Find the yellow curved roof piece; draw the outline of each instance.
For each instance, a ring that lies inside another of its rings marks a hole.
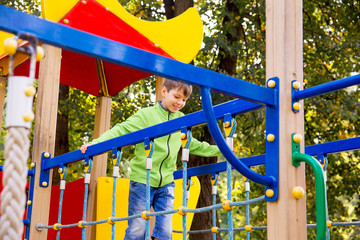
[[[188,63],[192,61],[200,49],[203,37],[203,26],[202,21],[198,13],[194,8],[190,8],[182,14],[172,19],[158,22],[148,21],[140,19],[132,15],[128,12],[115,0],[96,0],[102,5],[151,41],[162,49],[176,60]],[[77,0],[65,0],[61,1],[55,0],[41,0],[43,17],[46,19],[57,22],[69,12],[78,2]]]

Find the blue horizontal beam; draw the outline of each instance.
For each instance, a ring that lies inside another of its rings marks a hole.
[[[30,34],[34,36],[41,42],[64,49],[82,54],[113,63],[118,64],[167,78],[184,81],[196,86],[205,86],[231,96],[235,96],[256,103],[274,106],[274,91],[270,89],[238,79],[198,67],[145,51],[104,38],[49,21],[0,5],[0,30],[15,34]]]
[[[347,151],[357,150],[360,149],[360,137],[356,137],[354,138],[330,142],[313,145],[307,146],[305,148],[305,153],[312,156],[315,156],[319,154],[332,154]],[[210,164],[197,167],[189,168],[188,171],[188,177],[219,173],[226,171],[226,162],[221,162],[219,163]],[[265,165],[265,154],[261,154],[263,155],[258,155],[239,159],[245,164],[245,165],[249,167],[261,165]],[[174,178],[177,179],[182,178],[182,170],[174,171]]]
[[[225,162],[221,162],[212,164],[205,165],[197,167],[188,168],[187,175],[188,177],[197,176],[208,174],[214,174],[226,171],[227,170],[226,161]],[[263,154],[264,155],[260,155],[243,158],[239,159],[248,167],[251,167],[265,164],[265,155]],[[178,179],[182,178],[183,172],[182,174],[182,170],[179,170],[174,172],[174,179]]]
[[[253,171],[240,160],[234,154],[225,141],[217,123],[212,104],[211,96],[209,88],[201,87],[201,94],[202,98],[201,99],[205,115],[209,130],[214,140],[219,148],[221,152],[229,163],[239,172],[244,176],[248,178],[252,181],[263,185],[271,187],[275,184],[275,177],[265,176]]]
[[[84,159],[87,156],[95,156],[111,150],[115,147],[118,148],[139,143],[144,141],[146,137],[152,139],[167,135],[177,131],[183,126],[190,127],[202,124],[206,122],[203,110],[197,112],[150,127],[103,142],[89,146],[85,154],[82,154],[80,150],[73,151],[56,157],[47,159],[41,167],[42,171],[45,171],[55,167]],[[236,115],[255,110],[264,107],[260,105],[239,99],[215,106],[214,110],[216,118],[220,119],[224,117],[225,114],[230,113]]]
[[[318,154],[332,154],[347,151],[355,150],[360,149],[360,137],[357,137],[353,138],[324,143],[309,146],[305,147],[305,153],[312,156],[316,156]]]
[[[297,101],[308,98],[312,97],[331,92],[349,87],[351,86],[360,84],[360,74],[337,80],[319,85],[313,87],[298,91],[294,91],[293,94],[293,101]]]
[[[35,175],[35,171],[33,170],[28,170],[28,176],[34,176]],[[3,170],[3,166],[0,166],[0,172],[4,171]]]

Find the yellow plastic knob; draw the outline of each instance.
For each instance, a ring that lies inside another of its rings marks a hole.
[[[35,163],[32,162],[30,165],[31,168],[35,167]]]
[[[233,206],[230,206],[231,201],[229,200],[225,200],[222,204],[222,206],[224,209],[229,211],[233,209]]]
[[[151,212],[147,211],[143,211],[141,214],[141,216],[143,219],[147,219],[146,220],[151,218],[151,216],[147,216],[146,214]]]
[[[226,122],[224,122],[224,127],[227,128],[229,127],[231,123],[228,121]]]
[[[218,227],[212,227],[211,230],[212,233],[219,233]]]
[[[329,219],[327,222],[327,227],[330,228],[332,227],[332,223]]]
[[[44,156],[45,158],[49,158],[50,157],[50,153],[46,152],[45,151]]]
[[[305,192],[303,188],[300,186],[296,186],[292,189],[292,193],[295,199],[300,199],[304,196]]]
[[[274,142],[275,138],[275,135],[273,134],[268,134],[267,137],[267,141],[272,142]]]
[[[38,62],[42,60],[43,59],[45,54],[44,50],[41,46],[37,46],[36,49],[36,61],[38,61]]]
[[[86,223],[86,221],[85,221],[79,221],[78,223],[78,227],[80,228],[84,228],[87,226],[82,224]]]
[[[11,37],[4,39],[4,49],[5,53],[7,53],[9,55],[14,55],[16,53],[17,47],[17,40],[15,38]]]
[[[250,232],[252,231],[252,226],[250,225],[246,225],[245,227],[245,231]]]
[[[159,44],[156,43],[154,44],[155,48],[159,48]]]
[[[58,171],[59,174],[63,173],[63,168],[59,168]]]
[[[27,87],[26,87],[24,91],[26,96],[31,97],[35,95],[36,91],[36,90],[34,86],[29,86]]]
[[[183,133],[182,132],[180,138],[183,140],[185,140],[187,136],[187,134]]]
[[[86,4],[87,2],[84,0],[80,2],[82,2],[82,4]]]
[[[292,84],[293,88],[295,89],[299,89],[300,87],[300,83],[298,81],[294,81]]]
[[[24,121],[27,122],[33,121],[35,116],[34,117],[34,113],[31,111],[32,112],[25,113],[23,116]]]
[[[64,19],[63,21],[66,25],[67,23],[68,25],[69,21],[68,19]]]
[[[180,206],[177,210],[177,212],[178,214],[183,216],[187,214],[187,212],[183,212],[184,208],[185,209],[187,208],[184,206]]]
[[[274,80],[269,80],[268,83],[268,87],[273,88],[275,87],[276,83]]]
[[[32,203],[32,201],[30,200],[29,201],[28,199],[27,204],[29,207]]]
[[[299,102],[295,102],[294,104],[293,102],[293,109],[297,111],[300,110],[301,106]]]
[[[45,187],[47,186],[47,182],[43,181],[45,182],[42,182],[42,186]]]
[[[57,231],[61,229],[57,227],[61,224],[57,223],[56,223],[53,225],[53,229]]]
[[[267,189],[265,195],[266,193],[266,196],[270,198],[274,196],[274,191],[271,189]]]
[[[112,225],[116,223],[112,221],[113,217],[108,217],[107,219],[107,223]]]
[[[302,137],[301,134],[294,134],[293,137],[294,142],[296,143],[300,143],[302,141]]]

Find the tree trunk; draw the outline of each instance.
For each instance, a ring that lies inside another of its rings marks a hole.
[[[55,144],[55,149],[54,156],[58,156],[66,153],[69,152],[68,126],[68,111],[66,110],[66,106],[62,106],[60,105],[67,101],[68,100],[69,94],[69,87],[65,85],[61,84],[60,83],[59,92],[59,103],[57,117],[56,133]],[[59,168],[55,168],[53,172],[52,184],[55,185],[60,183],[60,175],[57,170]]]
[[[225,12],[228,12],[224,17],[223,22],[223,26],[232,25],[231,28],[227,27],[223,27],[224,31],[227,29],[235,29],[235,35],[230,31],[226,32],[227,48],[220,48],[219,50],[220,58],[219,71],[223,71],[228,74],[232,76],[236,76],[236,68],[238,53],[230,50],[231,46],[238,42],[243,34],[242,26],[239,21],[234,21],[230,19],[238,19],[236,18],[241,16],[238,7],[233,2],[233,0],[226,0],[226,8]],[[230,18],[229,15],[233,16]]]

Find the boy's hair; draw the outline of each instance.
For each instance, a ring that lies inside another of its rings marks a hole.
[[[184,93],[185,97],[187,97],[187,98],[191,95],[192,91],[192,85],[187,84],[182,82],[170,80],[170,79],[165,78],[164,81],[163,86],[165,86],[169,92],[170,91],[173,89],[182,89]]]

